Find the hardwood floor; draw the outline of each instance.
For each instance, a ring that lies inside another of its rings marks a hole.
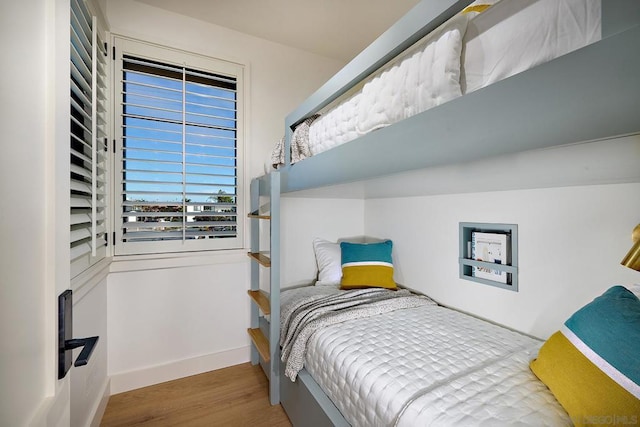
[[[292,426],[280,405],[271,406],[268,399],[268,382],[260,367],[247,363],[111,396],[101,423],[101,427],[126,426]]]

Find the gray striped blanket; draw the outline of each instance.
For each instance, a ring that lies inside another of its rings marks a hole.
[[[294,382],[298,373],[303,367],[306,354],[307,343],[314,332],[322,328],[349,320],[364,318],[401,309],[411,308],[435,303],[427,297],[416,295],[407,290],[392,291],[378,288],[368,288],[341,292],[328,295],[316,295],[305,297],[294,303],[282,307],[280,321],[280,344],[282,348],[281,357],[285,365],[285,375]]]

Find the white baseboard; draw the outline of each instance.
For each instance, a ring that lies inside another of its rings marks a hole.
[[[108,377],[104,385],[101,397],[97,404],[92,416],[90,426],[93,427],[99,427],[107,406],[110,395],[110,380]]]
[[[114,374],[110,376],[111,383],[110,388],[111,395],[120,393],[156,384],[231,366],[247,362],[250,360],[250,346],[245,346],[240,348],[178,361],[134,371]]]
[[[60,386],[54,395],[44,398],[39,406],[36,410],[32,418],[27,424],[32,427],[61,427],[70,425],[70,406],[69,402],[70,390],[70,382],[68,377],[60,381]],[[17,420],[16,425],[23,425],[23,421]],[[12,424],[12,420],[5,420],[3,416],[2,420]]]

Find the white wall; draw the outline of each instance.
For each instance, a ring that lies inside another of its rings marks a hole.
[[[439,302],[480,316],[545,339],[557,329],[572,312],[597,296],[611,285],[638,282],[638,273],[620,266],[619,262],[631,245],[630,232],[640,220],[640,183],[569,187],[368,200],[365,207],[366,234],[394,239],[395,280],[431,296]],[[514,223],[518,225],[519,241],[519,293],[460,279],[458,267],[458,222]]]
[[[125,270],[111,273],[108,279],[108,315],[109,347],[108,362],[111,379],[111,390],[113,394],[148,385],[248,361],[249,355],[247,329],[249,322],[249,299],[247,295],[249,272],[248,258],[244,252],[220,257],[211,257],[202,265],[197,266],[166,268],[155,264],[151,270],[127,271],[127,267],[121,268],[121,263],[115,262],[111,268]]]
[[[46,144],[53,142],[48,138],[46,124],[47,112],[46,97],[48,80],[42,71],[47,69],[46,41],[47,31],[46,25],[47,13],[44,0],[29,0],[22,3],[3,3],[0,15],[0,39],[3,55],[13,60],[4,61],[0,91],[2,95],[2,154],[0,162],[0,202],[2,209],[0,220],[0,234],[2,238],[0,249],[0,314],[0,336],[3,344],[0,354],[0,425],[25,425],[50,391],[52,372],[47,369],[48,357],[46,342],[48,333],[53,331],[47,325],[46,308],[47,302],[46,251],[47,234],[45,213],[48,207],[45,186],[47,175]]]
[[[249,299],[246,294],[249,284],[249,260],[244,251],[229,251],[190,259],[183,257],[172,259],[164,257],[133,261],[125,257],[114,262],[108,282],[109,374],[112,378],[111,392],[115,393],[179,377],[247,361],[249,357],[247,329],[249,322]],[[230,61],[235,61],[248,65],[246,131],[246,186],[250,178],[264,173],[263,166],[274,144],[284,134],[284,117],[344,64],[338,62],[159,9],[131,0],[110,0],[103,3],[112,32]]]
[[[312,242],[315,237],[335,242],[342,238],[353,237],[360,237],[364,235],[364,200],[358,199],[324,199],[285,197],[282,200],[282,227],[281,240],[284,267],[281,276],[281,281],[284,287],[311,283],[317,276],[317,266],[314,255]]]

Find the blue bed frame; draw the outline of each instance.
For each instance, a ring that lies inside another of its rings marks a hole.
[[[362,79],[465,7],[472,0],[423,0],[414,8],[291,113],[285,119],[285,166],[280,170],[252,180],[252,210],[258,209],[260,198],[268,197],[277,210],[271,213],[271,314],[279,313],[279,287],[281,263],[279,239],[280,229],[279,202],[280,194],[343,183],[352,182],[413,170],[535,149],[640,132],[640,0],[602,0],[602,40],[524,72],[307,159],[290,166],[290,142],[293,127],[347,92]],[[295,384],[281,374],[278,343],[279,330],[277,322],[264,322],[260,326],[270,342],[271,363],[261,363],[270,379],[271,404],[281,403],[295,426],[349,425],[304,369]],[[253,309],[252,328],[258,325],[258,311]],[[251,355],[254,365],[260,360],[254,347]],[[394,141],[392,154],[387,141]]]

